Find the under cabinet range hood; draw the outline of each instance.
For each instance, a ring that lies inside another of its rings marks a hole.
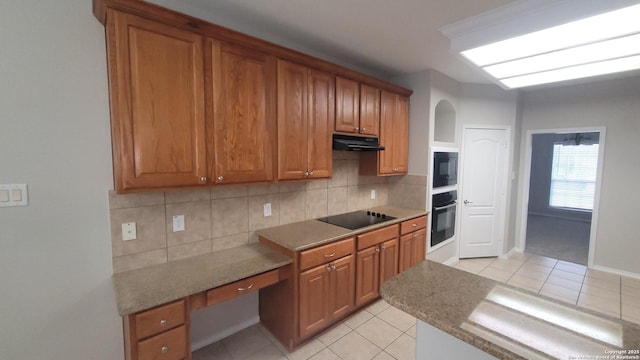
[[[386,149],[382,146],[380,146],[378,138],[374,137],[353,136],[345,135],[333,134],[333,149],[336,150],[359,151],[380,151]]]

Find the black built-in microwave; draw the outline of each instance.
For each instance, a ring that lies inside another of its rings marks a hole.
[[[433,188],[453,185],[457,184],[458,152],[434,152],[433,173]]]

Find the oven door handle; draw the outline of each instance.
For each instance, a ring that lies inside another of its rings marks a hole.
[[[439,207],[434,207],[434,210],[437,211],[444,210],[442,209],[447,209],[453,207],[457,205],[457,202],[456,202],[451,203],[451,204]]]

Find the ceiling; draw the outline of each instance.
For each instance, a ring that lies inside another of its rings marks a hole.
[[[270,41],[379,77],[386,77],[417,72],[428,69],[434,69],[460,82],[471,83],[492,83],[478,70],[467,64],[449,50],[449,40],[439,32],[439,28],[512,2],[513,0],[283,0],[150,0],[161,5]]]

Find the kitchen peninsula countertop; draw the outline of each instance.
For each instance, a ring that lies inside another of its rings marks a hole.
[[[473,274],[428,260],[426,260],[414,267],[388,280],[381,288],[382,297],[390,304],[414,316],[419,320],[500,359],[561,358],[572,359],[640,359],[640,325],[567,304]]]
[[[428,212],[423,210],[415,210],[399,208],[391,206],[382,206],[363,210],[367,210],[388,215],[396,218],[396,219],[353,230],[330,224],[314,219],[257,230],[256,233],[260,236],[289,250],[296,251],[300,251],[369,231],[395,224],[417,217],[428,214]]]
[[[254,243],[211,253],[131,271],[114,274],[112,278],[115,291],[117,305],[119,314],[123,316],[147,309],[213,288],[224,285],[261,273],[278,268],[291,263],[290,258],[258,243]]]

